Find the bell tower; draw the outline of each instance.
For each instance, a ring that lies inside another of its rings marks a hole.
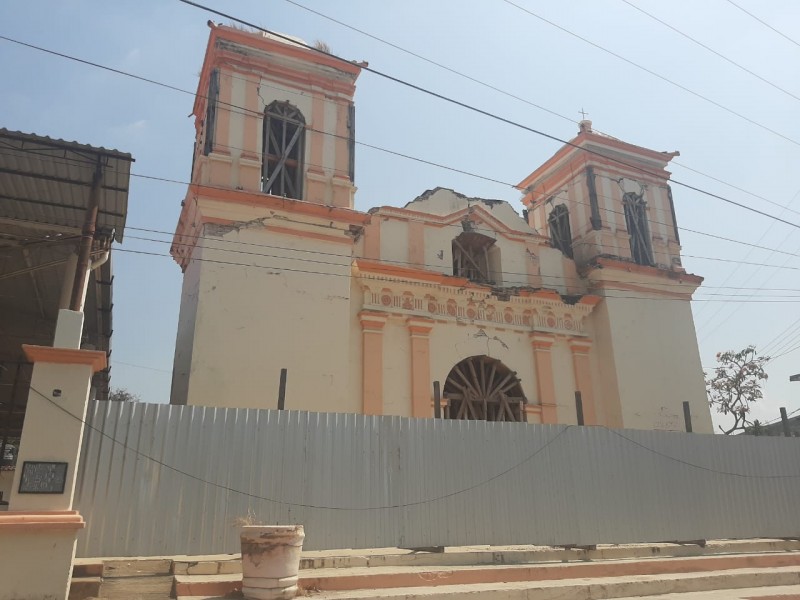
[[[585,120],[580,123],[580,134],[518,185],[524,192],[523,202],[528,208],[530,226],[553,240],[553,245],[575,259],[579,268],[589,265],[599,257],[611,257],[638,265],[673,272],[683,272],[680,254],[680,244],[667,165],[679,152],[657,152],[596,133],[592,129],[591,121]]]
[[[337,59],[323,51],[313,50],[291,39],[209,23],[211,31],[194,106],[196,136],[192,183],[268,194],[331,206],[352,208],[354,192],[354,153],[355,115],[353,97],[360,66]]]
[[[177,404],[207,404],[275,408],[275,391],[282,367],[289,367],[289,387],[297,409],[324,409],[327,401],[342,401],[352,395],[340,374],[348,372],[350,278],[352,249],[370,216],[354,210],[355,83],[362,66],[333,57],[322,44],[316,51],[297,39],[208,23],[211,29],[193,110],[196,132],[191,178],[170,252],[183,271],[183,286],[174,362],[171,402]]]
[[[682,401],[689,401],[693,422],[706,431],[712,430],[690,301],[703,278],[687,273],[682,266],[680,240],[667,167],[678,152],[658,152],[594,132],[591,121],[582,120],[578,135],[519,184],[528,213],[528,223],[566,256],[573,259],[588,291],[604,298],[591,315],[597,350],[597,373],[604,397],[618,400],[617,412],[609,421],[617,426],[632,427],[682,428]]]

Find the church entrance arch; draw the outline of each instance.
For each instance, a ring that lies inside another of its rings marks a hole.
[[[443,396],[447,402],[443,417],[453,419],[497,421],[526,422],[525,406],[528,402],[523,393],[519,378],[499,360],[483,355],[468,357],[456,364],[447,376],[443,391]]]

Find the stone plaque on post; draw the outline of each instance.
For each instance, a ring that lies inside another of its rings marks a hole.
[[[68,464],[68,462],[25,461],[23,464],[18,493],[21,494],[64,494]]]

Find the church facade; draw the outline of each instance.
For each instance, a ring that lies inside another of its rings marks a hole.
[[[171,396],[171,403],[231,407],[275,408],[281,368],[288,369],[286,409],[425,417],[434,417],[436,386],[444,418],[598,425],[647,429],[684,430],[684,402],[688,402],[695,432],[712,432],[690,302],[702,278],[686,273],[681,264],[679,235],[666,167],[675,154],[653,151],[593,132],[589,121],[582,121],[577,137],[519,183],[526,209],[521,217],[506,201],[473,198],[442,187],[426,191],[403,207],[380,206],[367,212],[354,211],[355,83],[361,67],[282,38],[212,25],[194,109],[197,131],[192,175],[171,250],[184,275]]]

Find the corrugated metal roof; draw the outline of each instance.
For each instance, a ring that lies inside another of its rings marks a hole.
[[[0,129],[0,217],[9,219],[61,226],[80,231],[84,220],[94,173],[98,165],[102,170],[102,190],[96,231],[106,235],[113,235],[117,243],[122,241],[126,217],[131,164],[134,160],[131,155],[120,151],[4,129]]]

